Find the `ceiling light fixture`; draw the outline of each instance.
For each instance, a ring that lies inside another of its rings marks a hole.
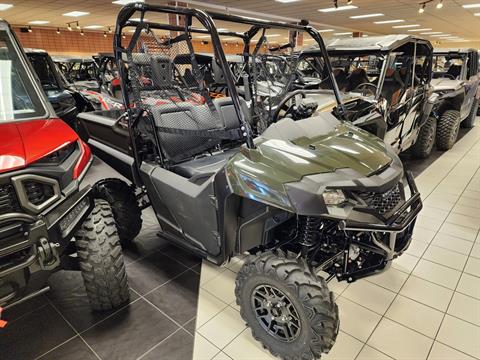
[[[112,28],[110,27],[108,27],[108,33],[112,33]]]
[[[275,0],[276,2],[283,3],[291,3],[296,2],[301,0]]]
[[[433,29],[431,28],[422,28],[420,29],[412,29],[406,30],[410,32],[414,32],[429,31]]]
[[[352,32],[341,32],[339,33],[335,33],[332,35],[339,36],[348,35],[352,35]]]
[[[432,32],[425,32],[419,33],[422,35],[429,35],[442,34],[442,32],[434,31]]]
[[[476,8],[480,8],[480,3],[475,3],[471,4],[465,4],[461,6],[464,8],[469,9]]]
[[[393,28],[409,28],[418,27],[421,25],[416,24],[413,24],[409,25],[401,25],[393,26]]]
[[[320,33],[332,32],[335,30],[333,29],[321,29],[316,31],[318,31]]]
[[[115,0],[117,1],[112,1],[113,4],[121,5],[125,5],[136,2],[144,2],[144,0]]]
[[[78,17],[87,15],[91,14],[89,12],[77,11],[71,11],[73,12],[64,13],[63,16],[72,17]]]
[[[474,13],[474,16],[480,16],[480,13]]]
[[[380,17],[385,15],[382,13],[372,13],[370,14],[358,15],[354,16],[350,16],[351,19],[359,19],[375,17]]]
[[[353,0],[347,0],[347,5],[351,5],[353,2]]]
[[[434,37],[448,37],[452,35],[450,34],[435,34],[430,36]]]
[[[13,7],[15,5],[2,3],[0,5],[0,11],[5,11]]]
[[[437,9],[439,9],[443,8],[443,0],[440,0],[438,4],[436,6]]]
[[[406,21],[401,19],[397,19],[395,20],[391,20],[379,21],[373,22],[376,24],[382,24],[399,23],[404,22]]]
[[[79,31],[80,30],[80,26],[78,20],[76,23],[76,27]]]
[[[28,26],[28,32],[31,33],[33,31],[31,26]]]
[[[357,9],[358,7],[354,5],[347,5],[343,6],[340,6],[328,8],[319,9],[318,11],[321,12],[326,13],[340,11],[350,10]]]
[[[85,35],[84,30],[83,32],[83,28],[80,32],[80,35],[83,36]]]
[[[105,27],[101,25],[90,25],[88,26],[84,26],[84,29],[100,29]]]
[[[57,28],[56,33],[59,34],[60,34],[60,28]]]
[[[42,20],[33,20],[35,21],[30,21],[29,24],[36,25],[44,25],[50,23],[50,21]]]
[[[125,39],[126,37],[124,33],[122,33],[122,39]]]
[[[107,33],[105,30],[103,34],[104,38],[107,38]]]
[[[66,24],[68,25],[67,28],[70,32],[71,31],[73,30],[70,24],[71,23]]]
[[[422,3],[421,5],[420,3],[420,7],[418,11],[420,14],[421,14],[425,12],[426,3]]]

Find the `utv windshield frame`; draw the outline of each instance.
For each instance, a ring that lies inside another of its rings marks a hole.
[[[21,69],[25,76],[25,84],[28,85],[26,91],[31,93],[32,96],[31,101],[36,108],[33,113],[28,113],[15,117],[8,121],[0,120],[1,123],[12,122],[27,121],[52,117],[53,110],[52,109],[44,94],[43,90],[31,64],[25,53],[20,47],[20,42],[12,29],[8,23],[0,19],[0,32],[4,32],[10,44],[9,44],[18,58]]]
[[[290,24],[283,22],[269,21],[235,15],[208,12],[192,8],[145,4],[146,3],[133,3],[123,7],[118,15],[114,37],[114,51],[121,79],[126,79],[127,73],[122,56],[129,48],[133,48],[143,29],[153,29],[204,34],[210,35],[215,57],[223,72],[227,88],[244,133],[245,141],[248,148],[255,148],[253,140],[254,135],[251,128],[241,107],[240,99],[235,81],[221,43],[220,35],[238,37],[244,41],[244,58],[248,67],[248,50],[252,39],[262,29],[269,29],[274,28],[278,29],[303,31],[309,34],[317,43],[326,61],[327,70],[332,80],[335,97],[340,108],[343,108],[340,91],[334,80],[332,68],[329,62],[326,47],[318,31],[313,27],[306,25]],[[149,12],[181,15],[185,16],[185,26],[180,26],[146,21],[144,15]],[[252,26],[246,33],[218,30],[213,20],[233,22]],[[125,27],[136,27],[129,44],[125,47],[123,43],[123,35]],[[126,105],[130,120],[129,125],[130,137],[134,136],[131,128],[135,123],[132,109]],[[130,96],[122,81],[122,93],[125,104],[130,104]],[[196,28],[191,25],[193,17],[200,22],[204,29]],[[131,19],[133,15],[141,17],[139,21]]]

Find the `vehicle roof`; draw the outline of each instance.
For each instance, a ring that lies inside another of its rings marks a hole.
[[[416,41],[420,41],[425,43],[432,47],[429,41],[414,35],[398,34],[400,35],[371,36],[367,37],[346,38],[340,39],[333,39],[326,44],[328,50],[339,51],[347,50],[370,51],[389,51],[409,42]]]
[[[9,29],[9,23],[5,20],[2,18],[0,18],[0,28],[1,30],[5,30]]]
[[[479,51],[477,49],[469,48],[435,48],[434,51],[434,53],[464,53],[475,52]]]

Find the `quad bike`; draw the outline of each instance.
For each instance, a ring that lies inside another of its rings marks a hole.
[[[54,116],[54,112],[36,78],[28,58],[20,46],[13,32],[5,21],[0,21],[0,70],[2,81],[2,100],[0,107],[0,306],[6,309],[5,315],[8,320],[8,308],[48,291],[49,287],[47,281],[50,274],[61,269],[81,271],[92,310],[108,310],[128,302],[129,294],[126,274],[116,225],[112,211],[113,205],[101,193],[101,184],[90,186],[83,181],[92,161],[92,154],[89,148],[68,125]]]
[[[432,84],[434,91],[432,116],[437,119],[437,148],[440,150],[449,150],[456,142],[460,126],[467,128],[471,128],[474,126],[479,107],[480,95],[480,78],[478,74],[478,54],[477,50],[471,49],[435,49],[434,54],[434,63]]]
[[[402,165],[394,150],[376,137],[326,112],[301,120],[281,119],[257,136],[253,135],[249,104],[238,93],[235,80],[221,45],[220,36],[236,36],[244,41],[244,52],[251,51],[250,41],[256,36],[265,39],[267,31],[287,30],[312,37],[318,44],[332,75],[324,43],[318,32],[311,27],[201,11],[193,8],[175,7],[139,3],[126,5],[118,14],[114,43],[127,117],[114,120],[119,113],[95,112],[80,115],[81,120],[90,131],[89,143],[97,154],[134,182],[151,204],[161,227],[161,236],[219,266],[238,254],[249,254],[237,276],[235,294],[243,318],[251,329],[254,337],[273,354],[285,359],[316,359],[333,348],[339,329],[338,308],[327,284],[332,279],[351,282],[384,270],[409,246],[417,215],[423,206],[411,173],[404,174]],[[210,89],[195,55],[195,34],[209,34],[214,53],[215,83],[224,82],[224,96],[212,98]],[[216,29],[215,22],[230,22],[250,29],[244,33]],[[145,81],[137,56],[151,64],[149,82]],[[147,19],[180,18],[179,25],[147,21]],[[164,39],[157,36],[159,30],[171,31],[173,38]],[[134,29],[131,41],[122,39],[122,32]],[[245,76],[244,90],[250,92],[249,78]],[[172,92],[177,93],[178,100],[170,102]],[[334,87],[335,95],[340,102],[339,90]],[[204,101],[191,101],[200,95]]]

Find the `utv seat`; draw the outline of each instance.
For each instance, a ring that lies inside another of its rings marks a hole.
[[[213,99],[214,110],[209,109],[208,105],[196,105],[186,102],[158,106],[151,109],[157,128],[169,128],[180,131],[179,134],[158,130],[158,134],[162,150],[166,158],[173,164],[171,168],[175,173],[188,178],[197,177],[218,171],[232,154],[229,151],[212,155],[203,156],[199,158],[194,157],[205,154],[221,144],[222,139],[213,137],[209,138],[187,133],[191,130],[230,130],[239,128],[240,124],[232,102],[230,98]],[[187,130],[182,135],[181,130]]]

